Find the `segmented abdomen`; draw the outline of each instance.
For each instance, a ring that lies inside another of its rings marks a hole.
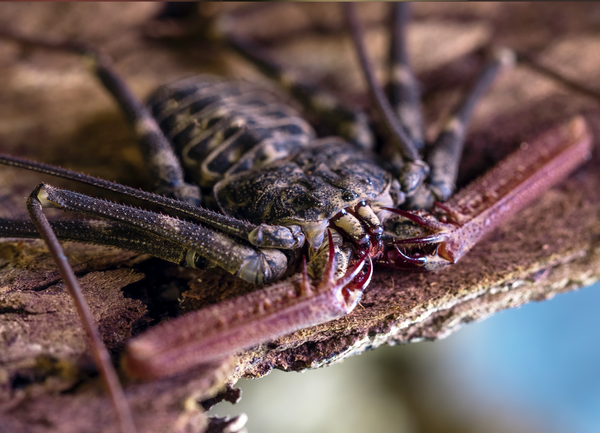
[[[273,94],[243,82],[225,82],[213,77],[202,76],[183,80],[159,89],[149,99],[148,106],[165,134],[180,157],[184,168],[198,185],[209,188],[226,175],[240,172],[259,167],[287,156],[296,149],[304,147],[316,137],[313,128],[292,109],[284,104]]]

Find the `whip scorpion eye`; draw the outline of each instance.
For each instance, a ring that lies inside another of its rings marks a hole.
[[[342,195],[343,200],[348,201],[352,201],[356,199],[357,198],[357,194],[351,191],[345,191]]]

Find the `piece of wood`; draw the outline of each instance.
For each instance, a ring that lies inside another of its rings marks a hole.
[[[201,431],[207,423],[194,401],[210,397],[224,384],[245,376],[262,376],[273,369],[298,370],[323,366],[375,346],[443,337],[469,322],[505,309],[591,284],[600,278],[600,159],[597,143],[591,161],[481,242],[455,266],[436,274],[410,275],[379,268],[358,309],[345,318],[291,334],[218,364],[154,383],[125,383],[141,431]],[[14,431],[86,431],[115,431],[105,425],[112,416],[99,380],[89,375],[90,363],[82,333],[44,246],[38,241],[7,241],[0,243],[0,423]],[[137,187],[149,185],[136,144],[115,105],[74,56],[22,49],[0,40],[0,118],[0,151],[64,166]],[[422,80],[430,137],[457,98],[456,86],[476,73],[479,63],[468,53],[493,41],[534,55],[546,65],[599,91],[600,41],[594,33],[593,6],[546,4],[543,15],[536,4],[419,5],[414,8],[415,21],[409,28],[409,48],[418,75]],[[161,84],[202,71],[267,81],[235,55],[213,44],[192,43],[177,47],[144,38],[142,28],[157,10],[157,5],[66,4],[4,5],[0,6],[0,23],[38,34],[75,37],[99,46],[115,59],[115,65],[141,97]],[[183,295],[183,311],[256,289],[219,271],[190,271],[126,252],[87,245],[68,244],[67,253],[91,297],[92,308],[115,356],[126,339],[153,320],[144,309],[149,296],[124,297],[122,293],[159,291],[176,299],[180,288],[191,287]],[[595,135],[600,138],[600,112],[598,101],[572,91],[522,66],[504,74],[478,108],[469,134],[459,182],[464,185],[528,139],[578,113],[584,113]],[[240,16],[242,30],[258,33],[270,43],[277,58],[321,82],[348,103],[365,103],[364,87],[349,40],[340,32],[341,15],[337,6],[283,4]],[[95,195],[97,191],[24,171],[0,168],[0,217],[26,216],[24,197],[42,180]],[[360,16],[366,21],[367,44],[381,74],[386,47],[382,5],[363,6]],[[322,33],[309,33],[306,27],[317,21]],[[257,25],[267,19],[271,26]]]

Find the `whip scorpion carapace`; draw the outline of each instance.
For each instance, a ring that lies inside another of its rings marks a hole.
[[[78,181],[144,201],[165,210],[161,213],[97,198],[43,184],[34,189],[26,203],[33,222],[4,220],[0,226],[3,237],[40,237],[46,241],[69,289],[73,292],[94,347],[94,353],[126,431],[134,431],[122,391],[78,289],[78,284],[57,239],[109,245],[137,251],[192,268],[220,267],[246,281],[265,286],[251,293],[193,312],[154,327],[129,342],[124,353],[125,369],[139,379],[169,376],[305,327],[336,319],[353,311],[378,265],[413,272],[434,271],[456,262],[482,237],[579,166],[590,154],[591,137],[583,117],[575,118],[536,137],[483,176],[453,196],[458,165],[469,120],[475,106],[499,72],[515,61],[510,49],[489,49],[487,62],[473,86],[432,143],[425,144],[418,88],[406,55],[404,32],[406,17],[405,5],[392,5],[388,97],[375,80],[351,4],[344,7],[346,17],[387,143],[376,147],[368,118],[360,111],[347,108],[278,64],[259,46],[236,31],[226,19],[219,28],[222,40],[281,84],[307,108],[339,133],[336,137],[318,137],[311,125],[271,93],[245,82],[228,82],[209,76],[192,77],[158,89],[143,105],[114,71],[109,59],[87,45],[27,36],[11,29],[0,30],[1,37],[29,46],[79,54],[91,65],[92,71],[118,103],[135,131],[155,185],[155,194],[56,167],[9,156],[0,157],[1,163]],[[48,222],[42,210],[46,206],[85,214],[99,219]]]

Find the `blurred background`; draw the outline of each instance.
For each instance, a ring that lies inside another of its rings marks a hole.
[[[372,431],[433,433],[467,432],[560,433],[564,432],[595,433],[600,432],[600,340],[597,333],[600,328],[600,283],[581,290],[560,295],[547,302],[528,304],[520,308],[504,311],[482,322],[467,325],[444,340],[381,348],[346,360],[337,365],[299,374],[277,371],[259,380],[244,380],[239,382],[244,394],[241,402],[234,406],[224,403],[214,408],[210,413],[219,415],[245,413],[250,417],[247,426],[250,433],[291,432],[361,432]]]

